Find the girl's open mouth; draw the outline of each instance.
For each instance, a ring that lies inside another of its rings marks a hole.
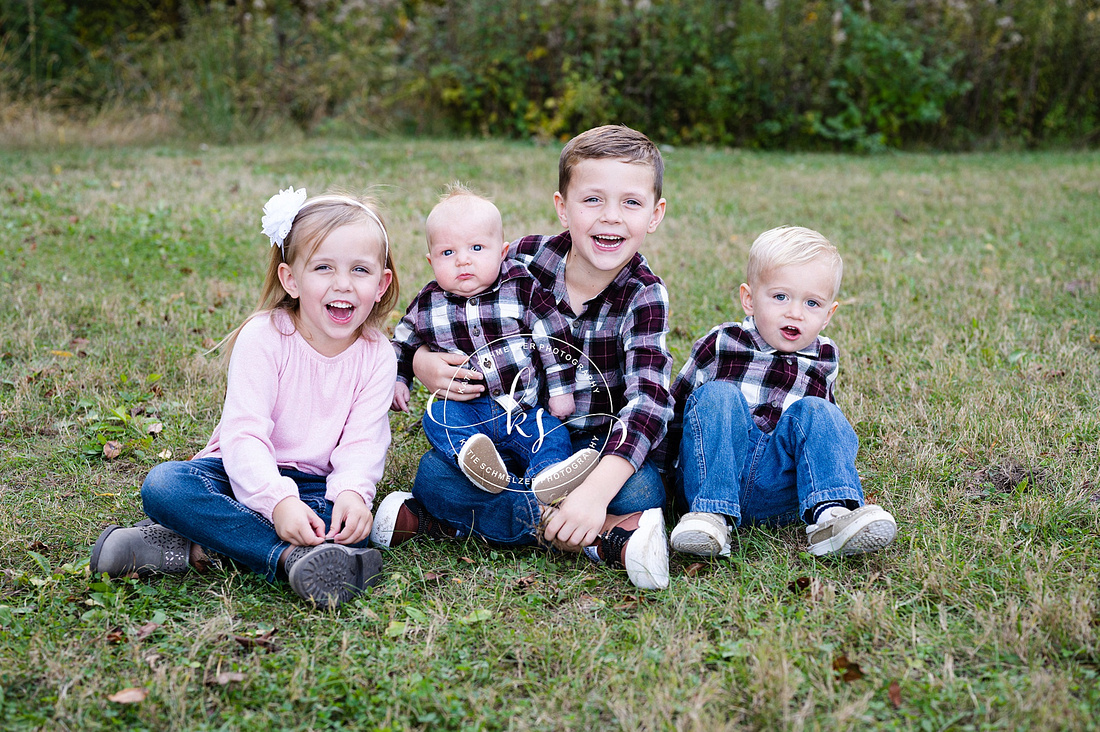
[[[330,303],[326,305],[326,309],[331,319],[339,324],[345,324],[351,321],[355,308],[351,303],[338,302],[336,303]]]

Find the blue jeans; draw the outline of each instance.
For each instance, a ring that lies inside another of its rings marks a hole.
[[[223,555],[274,581],[279,557],[291,544],[280,539],[270,521],[242,504],[234,496],[221,458],[208,457],[195,460],[166,462],[155,466],[146,477],[141,490],[144,511],[151,519],[209,550]],[[327,531],[331,523],[333,504],[325,499],[327,478],[284,468],[279,473],[293,479],[298,485],[300,499],[324,521]],[[351,547],[367,546],[367,539]]]
[[[525,546],[538,544],[536,531],[540,520],[540,503],[530,490],[506,490],[498,494],[490,494],[474,486],[444,454],[434,449],[422,456],[411,492],[430,514],[458,531],[460,535],[473,535],[499,546]],[[666,496],[664,485],[655,466],[648,460],[629,478],[609,505],[608,514],[623,515],[652,508],[663,508]],[[588,433],[578,432],[572,435],[572,445],[577,450],[587,447],[602,447],[600,440]]]
[[[425,435],[434,449],[447,455],[457,464],[457,456],[462,444],[475,434],[483,434],[491,439],[502,457],[510,458],[510,467],[515,475],[523,475],[527,480],[518,482],[517,488],[527,485],[542,470],[569,458],[573,452],[569,432],[559,420],[545,411],[536,419],[537,410],[513,411],[510,424],[507,411],[489,396],[481,396],[468,402],[436,400],[425,413],[422,422]]]
[[[859,438],[837,406],[821,398],[805,397],[787,407],[773,432],[765,433],[754,423],[749,407],[736,382],[712,381],[695,388],[686,402],[677,486],[689,510],[730,516],[738,526],[744,523],[786,524],[810,518],[814,506],[825,501],[842,501],[849,509],[863,505],[863,495],[855,464]]]

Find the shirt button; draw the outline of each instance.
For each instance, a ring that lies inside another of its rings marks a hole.
[[[491,394],[495,397],[497,397],[501,396],[502,392],[500,389],[493,389]]]
[[[475,326],[471,331],[471,334],[475,337],[479,337],[481,334],[481,329]]]
[[[476,297],[472,298],[468,301],[470,305],[475,306],[478,304],[478,299],[479,298]]]
[[[490,357],[485,357],[482,362],[484,368],[489,369],[493,368],[493,363]]]

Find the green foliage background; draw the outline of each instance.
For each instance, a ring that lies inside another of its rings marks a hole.
[[[215,142],[265,138],[294,126],[309,135],[411,133],[557,138],[606,121],[627,123],[664,142],[779,148],[875,150],[887,147],[971,148],[1004,145],[1095,145],[1100,139],[1100,0],[631,0],[530,2],[522,0],[246,0],[240,2],[120,0],[107,6],[75,0],[0,0],[0,102],[34,104],[79,117],[111,109],[167,115],[181,133]]]

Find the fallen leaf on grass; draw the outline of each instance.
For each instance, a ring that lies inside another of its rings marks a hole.
[[[155,422],[147,425],[145,429],[147,433],[152,435],[156,435],[160,434],[163,430],[163,424],[160,422]]]
[[[533,574],[515,580],[515,586],[519,589],[525,589],[533,585],[537,582],[537,577]]]
[[[462,556],[460,559],[464,562],[468,564],[476,564],[475,560],[466,556]]]
[[[429,571],[422,574],[422,580],[428,582],[437,581],[441,579],[443,575],[439,573]]]
[[[897,681],[892,681],[888,689],[888,697],[892,705],[895,709],[900,708],[902,702],[901,695],[900,686]]]
[[[270,651],[276,651],[277,647],[272,638],[274,634],[274,629],[257,636],[246,636],[238,635],[234,636],[234,640],[240,645],[246,648],[251,648],[258,647]]]
[[[146,697],[148,692],[147,689],[140,687],[129,687],[106,697],[109,701],[122,704],[134,704],[142,702]]]
[[[56,357],[63,358],[70,358],[74,355],[71,352],[62,350],[51,350],[50,354]]]
[[[44,553],[48,552],[48,547],[41,541],[36,540],[26,547],[28,550],[37,552]]]
[[[637,595],[626,595],[619,604],[615,605],[613,609],[619,611],[632,610],[636,610],[643,601],[643,598]]]
[[[704,569],[706,565],[700,562],[694,562],[687,567],[684,571],[687,576],[691,577],[695,577],[700,571]]]
[[[163,460],[170,460],[172,456],[172,452],[169,448],[157,453],[157,457]]]
[[[157,630],[162,625],[152,622],[148,622],[139,628],[135,637],[139,641],[144,639]]]
[[[791,592],[798,593],[809,588],[811,583],[811,578],[804,576],[792,581],[788,584],[788,588]]]
[[[838,674],[843,681],[850,682],[863,678],[863,674],[858,663],[850,662],[846,655],[840,655],[833,660],[833,671]]]
[[[122,451],[122,446],[120,442],[113,440],[106,442],[103,447],[103,457],[109,460],[112,460],[120,456]]]
[[[116,644],[121,643],[125,640],[125,635],[121,628],[115,628],[107,632],[106,639],[108,642]]]
[[[240,672],[221,672],[213,677],[209,677],[204,681],[208,685],[216,685],[225,686],[233,682],[239,682],[245,680],[245,674]]]
[[[820,602],[826,597],[827,586],[825,582],[815,577],[801,577],[787,584],[789,589],[797,594],[804,593],[811,601]]]

